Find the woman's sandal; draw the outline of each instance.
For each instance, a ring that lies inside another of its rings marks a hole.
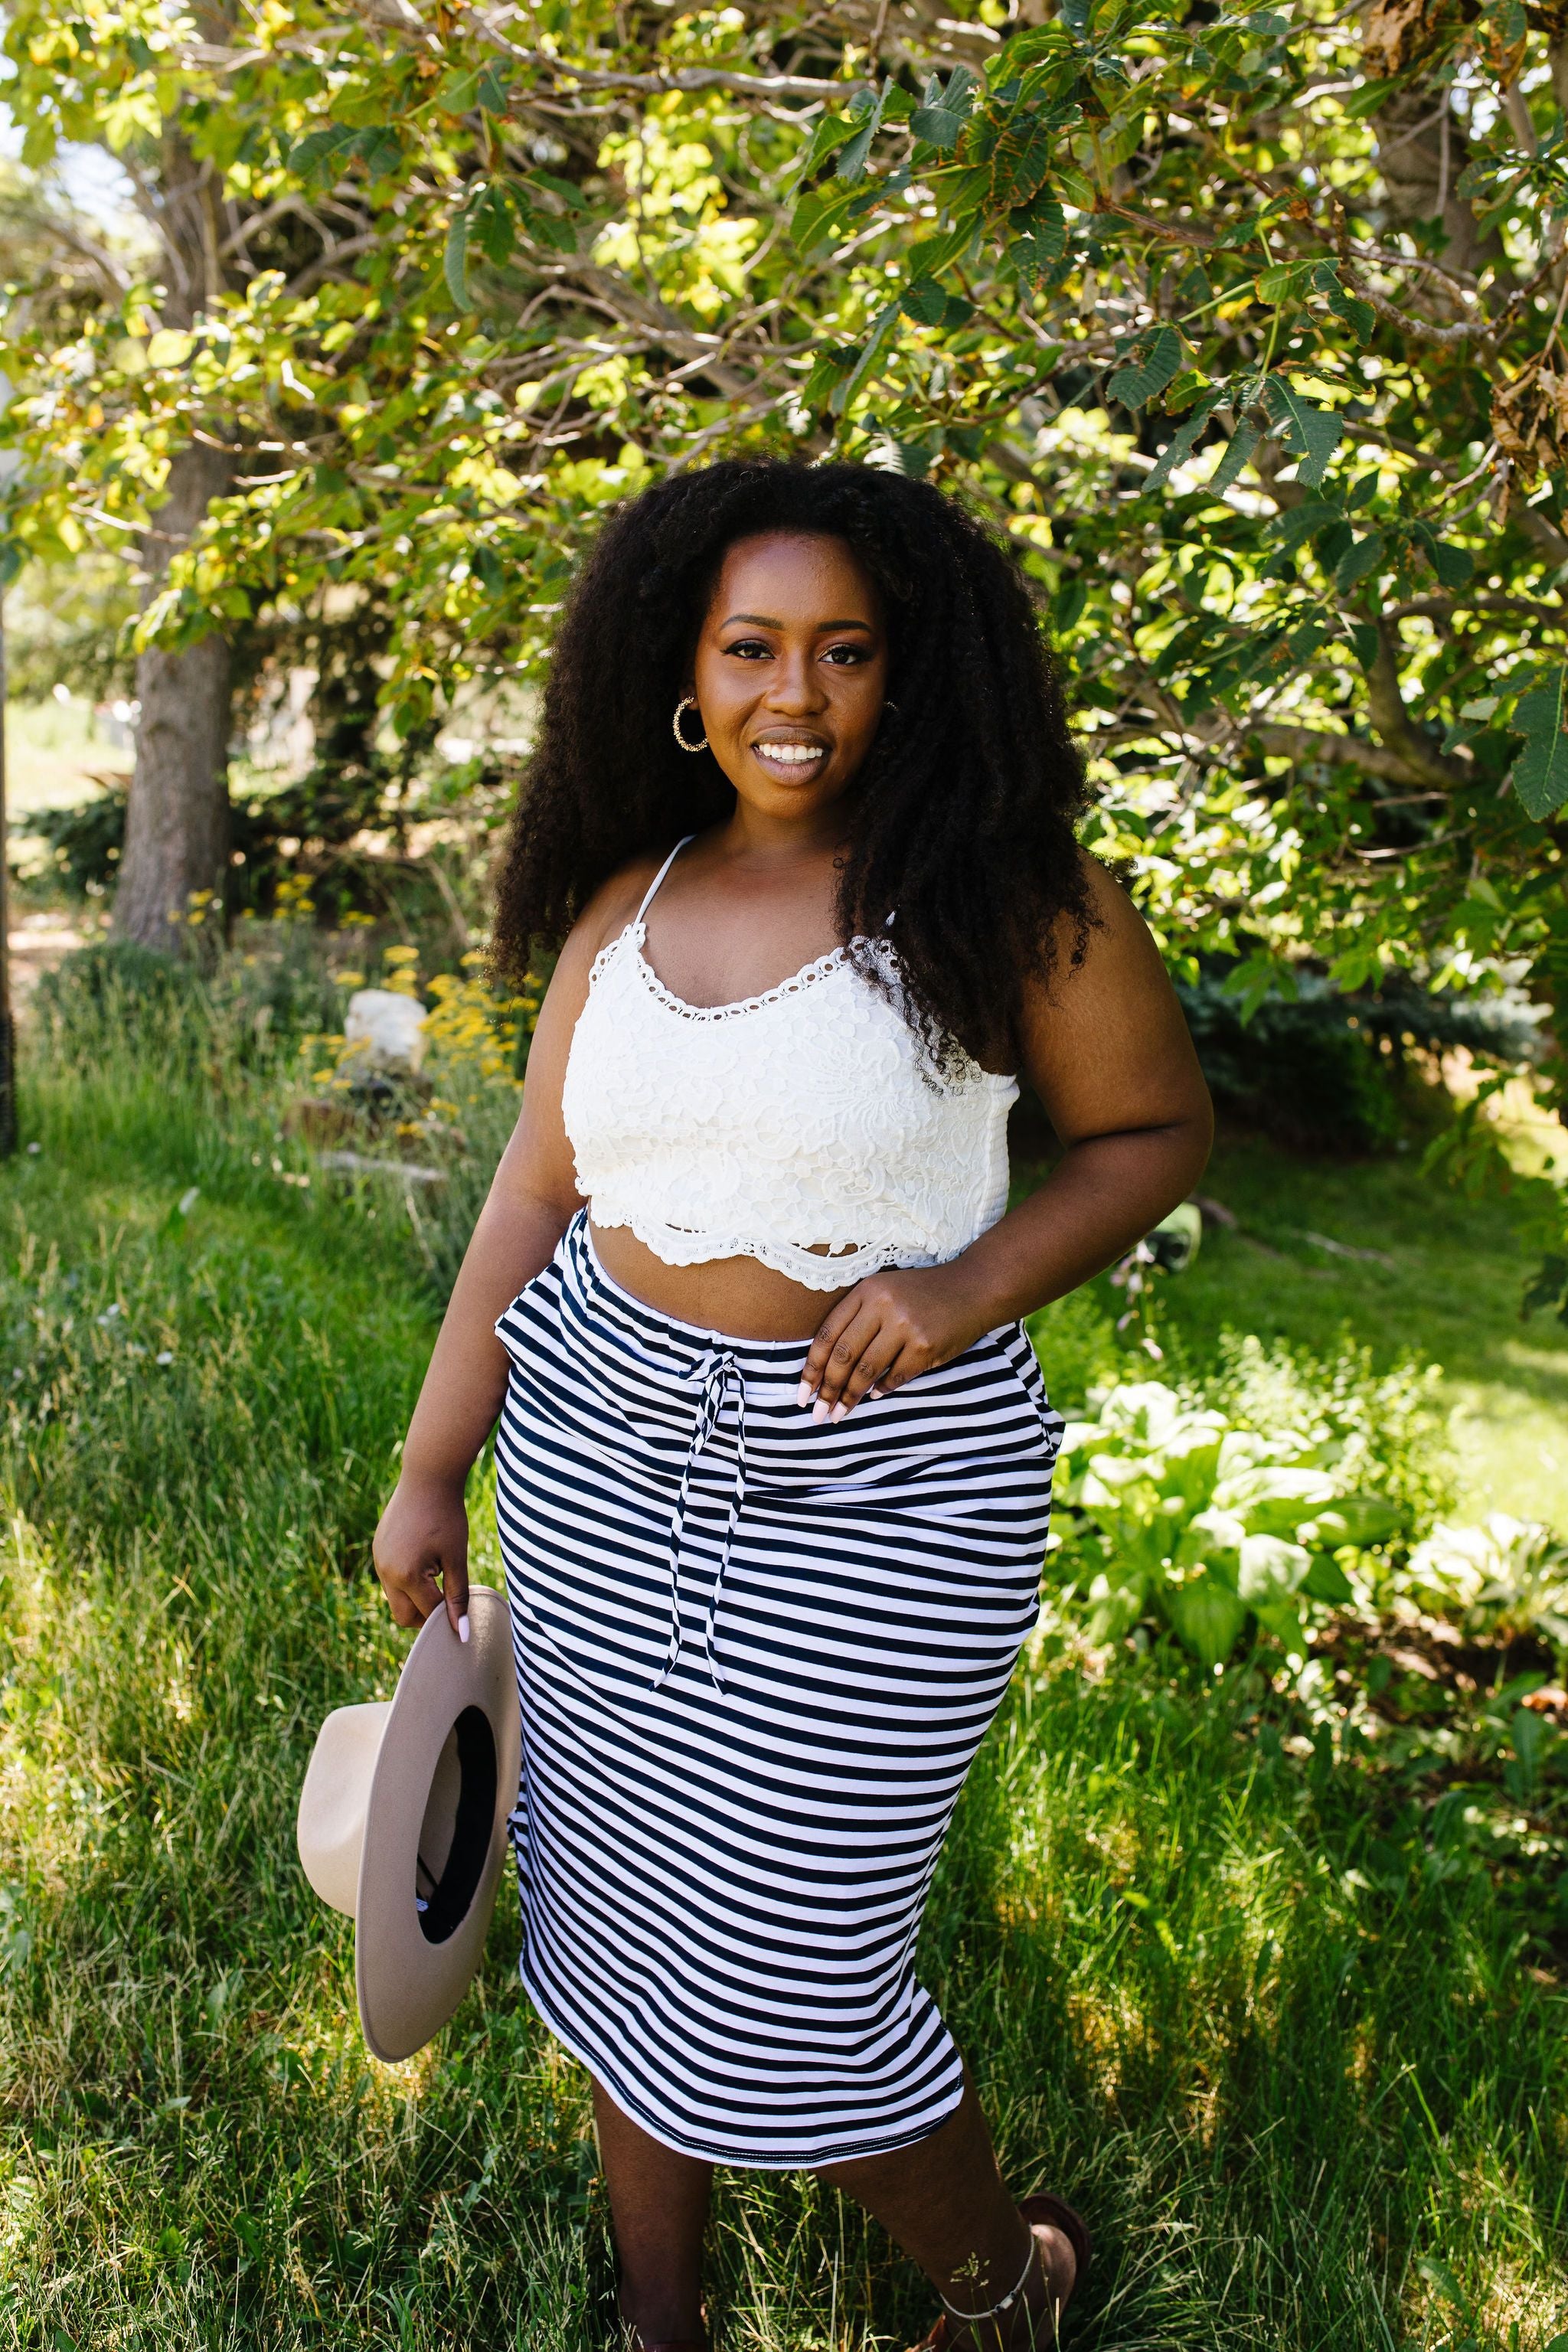
[[[1039,2249],[1039,2230],[1053,2227],[1068,2238],[1075,2253],[1074,2282],[1058,2302],[1052,2298],[1048,2336],[1032,2329],[1029,2341],[1035,2352],[1047,2352],[1058,2342],[1060,2321],[1089,2266],[1093,2242],[1085,2221],[1073,2207],[1047,2191],[1020,2200],[1018,2210],[1035,2235],[1037,2253]],[[945,2306],[933,2327],[913,2352],[950,2352],[966,2332],[994,2319],[1000,2321],[1023,2294],[1036,2256],[1034,2252],[1017,2286],[987,2313],[964,2316]],[[978,2352],[998,2352],[998,2348],[976,2335],[973,2339]]]

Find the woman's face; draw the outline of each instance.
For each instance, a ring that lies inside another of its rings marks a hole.
[[[729,548],[697,645],[693,677],[703,734],[740,798],[763,815],[794,820],[811,816],[843,795],[871,749],[883,713],[889,665],[885,621],[874,583],[845,541],[831,536],[778,531],[744,538]],[[696,740],[695,714],[686,712],[682,730]]]

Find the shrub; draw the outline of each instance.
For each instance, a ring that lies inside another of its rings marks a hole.
[[[1336,1357],[1326,1360],[1307,1348],[1279,1340],[1267,1347],[1254,1335],[1225,1331],[1220,1338],[1213,1368],[1193,1384],[1200,1401],[1221,1411],[1234,1426],[1268,1434],[1286,1430],[1300,1432],[1318,1449],[1317,1458],[1335,1471],[1346,1488],[1376,1495],[1395,1506],[1412,1535],[1423,1535],[1455,1502],[1454,1467],[1446,1412],[1437,1402],[1442,1369],[1406,1357],[1382,1372],[1375,1369],[1372,1349],[1344,1337]]]
[[[1404,1097],[1408,1047],[1436,1051],[1462,1045],[1482,1061],[1510,1065],[1536,1058],[1540,1049],[1537,1024],[1509,1000],[1429,993],[1408,982],[1392,981],[1378,994],[1343,995],[1324,978],[1307,971],[1297,976],[1295,995],[1268,994],[1249,1015],[1241,999],[1226,992],[1226,967],[1217,966],[1178,990],[1209,1086],[1220,1108],[1300,1149],[1372,1152],[1389,1149],[1405,1124],[1407,1103]]]
[[[1440,1522],[1390,1579],[1390,1589],[1429,1614],[1447,1620],[1473,1637],[1503,1643],[1522,1637],[1541,1638],[1568,1653],[1568,1547],[1542,1525],[1493,1512],[1482,1527],[1456,1528]]]
[[[1058,1492],[1076,1524],[1070,1560],[1079,1575],[1089,1571],[1089,1633],[1100,1641],[1123,1634],[1151,1609],[1207,1665],[1217,1665],[1237,1647],[1249,1625],[1260,1625],[1293,1654],[1306,1654],[1306,1601],[1340,1602],[1353,1597],[1343,1559],[1405,1532],[1405,1514],[1393,1500],[1354,1489],[1345,1475],[1346,1450],[1333,1435],[1289,1426],[1270,1435],[1232,1425],[1221,1411],[1193,1407],[1163,1382],[1130,1383],[1102,1397],[1096,1420],[1069,1425],[1063,1444],[1066,1475]]]

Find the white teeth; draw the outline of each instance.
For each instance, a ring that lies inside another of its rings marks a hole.
[[[824,747],[816,745],[781,743],[759,743],[753,747],[762,757],[789,764],[805,764],[813,762],[824,756]]]

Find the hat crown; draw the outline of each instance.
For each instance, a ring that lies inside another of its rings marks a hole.
[[[372,2053],[392,2062],[410,2056],[428,2041],[457,2008],[479,1962],[500,1873],[508,1816],[517,1797],[520,1769],[520,1720],[508,1606],[501,1593],[474,1586],[468,1596],[471,1639],[462,1644],[439,1608],[426,1622],[405,1659],[394,1699],[337,1708],[321,1726],[301,1791],[296,1838],[306,1876],[321,1899],[355,1920],[355,1975],[362,2024]]]
[[[389,1700],[350,1706],[335,1710],[324,1720],[314,1747],[300,1801],[296,1838],[302,1865],[313,1889],[330,1906],[354,1918],[366,1808],[375,1766],[394,1702]]]

